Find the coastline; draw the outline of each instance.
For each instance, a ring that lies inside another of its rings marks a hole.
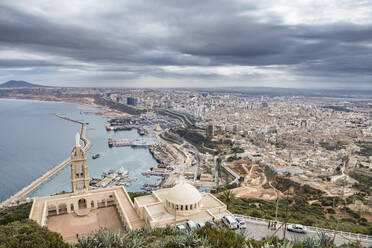
[[[78,104],[103,110],[105,111],[103,112],[95,112],[96,115],[100,115],[109,118],[120,116],[132,116],[134,115],[128,113],[119,111],[120,110],[113,109],[107,106],[97,105],[99,104],[94,103],[94,99],[92,97],[88,97],[84,98],[79,101],[75,101],[71,99],[63,98],[44,98],[39,96],[35,97],[16,97],[12,96],[14,97],[0,97],[0,99],[24,100],[29,100],[43,102],[54,102],[67,103]]]
[[[19,191],[14,194],[7,199],[0,203],[0,208],[7,207],[11,205],[13,205],[14,202],[19,201],[24,201],[28,202],[26,196],[34,190],[39,186],[71,163],[70,157],[66,159],[53,168],[45,173],[40,177],[36,179],[28,185],[23,188]],[[80,133],[80,138],[84,143],[84,148],[83,148],[85,152],[89,150],[91,148],[92,144],[89,139],[86,138],[86,127],[87,123],[82,122],[65,117],[61,116],[62,115],[54,114],[59,118],[78,123],[82,125]]]
[[[80,101],[70,101],[73,99],[46,99],[42,97],[33,98],[11,97],[2,97],[1,99],[33,101],[38,102],[50,102],[61,103],[76,104],[91,108],[95,108],[98,110],[89,110],[85,113],[84,110],[80,110],[80,114],[89,114],[97,116],[107,120],[108,118],[121,117],[125,116],[129,117],[133,116],[133,115],[105,106],[95,104],[92,97],[88,102],[87,99]],[[69,162],[68,160],[64,160],[63,162],[52,169],[45,173],[41,176],[22,188],[21,190],[17,191],[2,202],[0,202],[0,208],[10,204],[12,201],[14,205],[14,203],[20,200],[22,202],[29,201],[35,196],[35,192],[39,191],[40,186],[47,182],[49,178],[66,168]],[[156,167],[159,162],[155,158],[149,151],[149,149],[145,149],[147,150],[152,160],[156,162],[154,164],[150,163],[152,167]],[[51,172],[55,168],[61,165],[61,164],[65,164],[57,171],[49,176],[46,174]],[[151,178],[151,182],[147,181],[146,184],[154,184],[155,179],[152,177],[146,177],[146,178]],[[36,185],[35,182],[40,179],[46,177],[46,179]],[[93,172],[93,176],[98,177],[101,173],[100,171],[97,176],[97,172]],[[92,151],[97,153],[101,153],[101,151],[96,151],[97,147]],[[90,124],[94,127],[89,127],[89,131],[91,128],[95,129],[93,123]],[[57,115],[53,112],[49,113],[57,116],[58,117],[62,117]],[[27,190],[27,188],[33,186],[31,190]],[[149,169],[147,167],[140,173]],[[107,168],[105,168],[106,170],[111,169],[111,166]],[[141,189],[137,189],[134,191],[141,191]],[[79,119],[76,116],[71,118]],[[93,160],[91,163],[97,162]],[[82,138],[86,136],[81,135]],[[121,161],[118,158],[117,161]],[[133,167],[132,170],[136,170]],[[93,136],[93,140],[95,139]],[[115,167],[116,165],[112,166]]]

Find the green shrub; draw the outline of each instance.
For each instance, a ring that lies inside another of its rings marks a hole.
[[[336,213],[334,209],[333,208],[329,208],[328,210],[327,208],[327,212],[330,214],[335,214]]]
[[[18,206],[12,207],[6,208],[8,209],[3,209],[0,214],[0,225],[5,225],[12,222],[17,221],[24,220],[22,219],[26,219],[30,216],[29,215],[32,205],[32,203],[26,203],[28,204],[23,204]]]
[[[146,195],[146,193],[142,192],[128,192],[128,194],[134,204],[134,198]]]
[[[0,226],[0,248],[48,248],[50,247],[57,248],[61,247],[66,248],[70,246],[62,241],[62,237],[58,233],[50,232],[46,227],[42,227],[32,220],[26,219],[27,220],[17,221]]]

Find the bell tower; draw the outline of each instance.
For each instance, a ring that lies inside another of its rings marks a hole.
[[[88,191],[89,187],[88,167],[86,161],[86,156],[85,152],[79,144],[80,136],[78,132],[75,137],[76,141],[76,144],[72,151],[71,156],[71,181],[72,191],[73,193],[78,192],[83,192]]]

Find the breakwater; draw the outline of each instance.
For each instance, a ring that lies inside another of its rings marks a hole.
[[[36,189],[39,186],[57,173],[64,168],[69,165],[71,161],[70,158],[68,158],[50,170],[27,186],[22,189],[1,203],[0,204],[0,208],[5,207],[16,204],[19,201],[23,201],[29,193]],[[82,125],[81,126],[80,138],[84,143],[84,151],[86,152],[90,149],[91,145],[91,142],[86,137],[86,129],[87,123],[71,119],[71,118],[66,117],[59,114],[55,114],[57,117],[70,121],[77,123]]]

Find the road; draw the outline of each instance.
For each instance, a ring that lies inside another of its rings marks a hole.
[[[215,179],[216,187],[220,186],[219,185],[219,171],[218,166],[219,168],[218,164],[218,160],[217,156],[214,156],[215,170]]]
[[[240,176],[232,170],[232,169],[225,165],[225,161],[223,159],[221,162],[221,166],[235,178],[232,182],[229,183],[231,184],[235,184],[233,183],[239,184],[239,182]],[[228,159],[230,157],[234,155],[235,154],[228,154],[230,155],[226,155],[225,159]]]
[[[269,237],[274,234],[275,230],[268,229],[268,223],[261,221],[253,221],[249,219],[245,218],[247,226],[247,228],[245,231],[246,235],[250,238],[252,237],[257,240],[261,240],[263,238]],[[318,233],[309,229],[306,234],[295,233],[286,231],[286,235],[287,239],[292,240],[301,240],[307,237],[318,237]],[[341,245],[345,243],[355,242],[356,238],[351,238],[343,236],[337,233],[335,240],[335,245]],[[363,246],[368,247],[372,247],[372,240],[364,240],[360,239]],[[279,238],[283,238],[283,226],[276,234]],[[333,238],[334,233],[332,232],[328,235]]]
[[[195,153],[195,158],[197,163],[196,167],[193,181],[195,182],[196,181],[199,174],[200,168],[200,160],[199,153],[198,149],[194,146],[190,144],[193,148]]]
[[[191,127],[195,125],[189,120],[189,119],[186,115],[178,112],[167,109],[159,109],[159,113],[162,114],[162,112],[166,114],[170,115],[182,121],[182,123],[188,125],[186,126],[191,126]]]

